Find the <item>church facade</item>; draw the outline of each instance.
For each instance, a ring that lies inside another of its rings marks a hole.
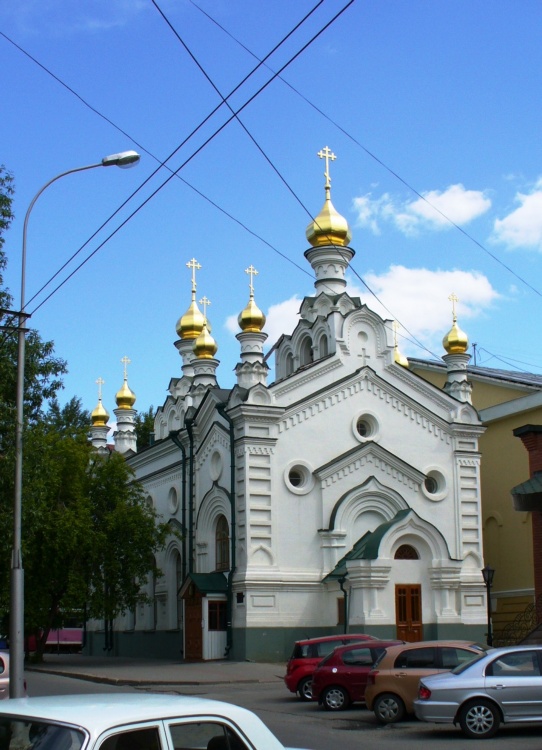
[[[346,292],[346,271],[354,253],[346,220],[333,208],[327,164],[324,208],[306,230],[310,247],[304,254],[314,273],[315,293],[302,302],[299,322],[291,335],[282,335],[269,354],[275,357],[275,381],[268,384],[265,317],[254,302],[254,269],[250,266],[250,301],[239,316],[239,360],[234,387],[222,388],[217,383],[217,345],[196,302],[196,259],[187,264],[192,272],[192,300],[177,326],[183,377],[171,379],[168,398],[156,414],[154,444],[136,451],[133,423],[135,412],[126,380],[117,397],[115,444],[124,454],[157,512],[177,530],[157,561],[163,577],[144,583],[152,601],[114,623],[114,653],[137,653],[193,659],[285,660],[295,639],[346,630],[409,640],[450,637],[484,639],[487,612],[483,577],[479,439],[484,429],[472,404],[467,372],[467,341],[455,320],[445,340],[446,381],[442,389],[411,371],[398,350],[393,325]],[[107,429],[100,401],[93,415],[92,441],[98,451],[106,449]],[[88,650],[101,651],[105,639],[101,623],[92,623]]]

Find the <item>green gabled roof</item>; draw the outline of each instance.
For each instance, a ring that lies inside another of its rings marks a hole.
[[[367,532],[357,541],[349,552],[340,560],[332,571],[324,577],[323,582],[335,580],[347,574],[346,562],[351,560],[372,559],[377,559],[379,555],[379,547],[383,537],[391,527],[401,521],[412,511],[408,508],[400,511],[390,520],[381,524],[372,532]]]
[[[182,588],[184,589],[188,580],[192,581],[200,593],[204,595],[212,593],[227,593],[227,580],[224,574],[219,572],[214,572],[210,573],[189,573]]]

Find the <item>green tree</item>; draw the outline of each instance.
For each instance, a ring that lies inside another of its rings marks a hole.
[[[89,415],[82,410],[79,399],[72,399],[63,409],[54,403],[42,422],[31,431],[28,448],[33,458],[26,483],[33,496],[27,501],[24,515],[23,550],[25,569],[26,629],[37,636],[37,657],[41,658],[50,629],[59,626],[62,613],[86,606],[89,617],[112,619],[145,599],[140,586],[150,572],[159,574],[154,564],[154,555],[164,544],[170,529],[167,524],[160,523],[153,508],[147,504],[142,490],[122,456],[115,454],[100,456],[94,452],[87,439]]]
[[[151,405],[147,411],[137,413],[134,420],[138,451],[150,445],[154,434],[154,425],[155,411],[153,406]]]

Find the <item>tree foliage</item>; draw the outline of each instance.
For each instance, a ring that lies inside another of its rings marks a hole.
[[[150,445],[154,436],[154,425],[155,411],[153,406],[151,405],[146,412],[138,412],[134,420],[138,451]]]

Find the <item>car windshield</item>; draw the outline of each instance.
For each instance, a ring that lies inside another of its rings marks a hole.
[[[451,674],[457,675],[472,667],[476,663],[487,655],[484,651],[478,655],[474,655],[472,659],[462,663],[453,669],[451,670]]]
[[[78,730],[55,724],[44,723],[31,720],[5,718],[0,719],[0,746],[1,750],[61,750],[80,750],[84,744],[85,738],[84,733]]]

